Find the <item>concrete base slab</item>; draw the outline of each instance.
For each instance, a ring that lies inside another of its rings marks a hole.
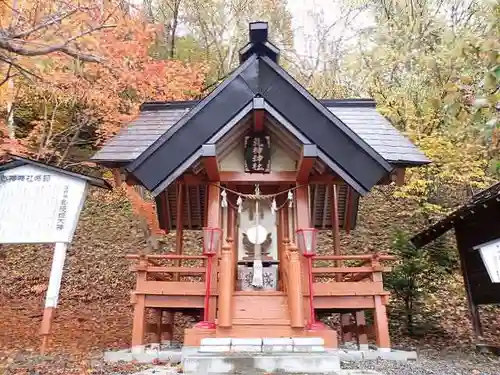
[[[176,349],[168,350],[164,350],[146,349],[142,351],[134,351],[130,349],[123,350],[113,351],[108,351],[104,353],[104,362],[117,362],[121,361],[128,362],[136,361],[139,363],[150,363],[157,361],[173,364],[177,364],[181,362],[182,354],[181,350]]]
[[[390,350],[391,351],[381,350],[354,350],[338,349],[333,352],[337,352],[341,361],[351,361],[374,360],[381,359],[386,360],[397,361],[401,361],[405,362],[411,360],[417,360],[417,353],[414,351]]]
[[[178,373],[178,369],[174,367],[156,366],[155,366],[151,368],[143,371],[132,374],[133,375],[177,375]]]
[[[257,372],[268,373],[287,373],[328,374],[337,374],[336,370],[340,370],[340,362],[337,353],[282,353],[278,354],[250,353],[246,355],[234,353],[222,355],[197,353],[183,357],[183,373],[188,374],[232,374],[236,373],[243,374],[249,374]]]
[[[289,352],[293,352],[293,346],[291,345],[263,345],[262,348],[262,352],[267,353],[272,353]]]

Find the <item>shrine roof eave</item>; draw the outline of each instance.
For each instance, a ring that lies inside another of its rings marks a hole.
[[[306,135],[330,160],[334,160],[337,167],[353,181],[352,186],[365,193],[394,168],[388,162],[337,117],[313,97],[279,66],[266,57],[258,57],[254,55],[246,61],[228,78],[209,95],[188,112],[173,126],[169,129],[127,166],[126,170],[133,175],[150,191],[158,191],[161,183],[177,169],[193,157],[201,145],[205,143],[247,105],[252,103],[254,97],[261,96],[288,120],[292,119],[298,131]]]
[[[486,189],[474,195],[463,205],[459,207],[448,215],[415,235],[409,241],[418,248],[425,246],[443,235],[454,227],[459,222],[471,220],[482,208],[486,208],[492,204],[496,204],[500,206],[500,181]]]
[[[370,145],[389,163],[395,168],[406,168],[422,166],[430,163],[429,159],[415,146],[395,128],[376,109],[376,102],[370,99],[325,99],[320,101],[326,108],[339,118]],[[132,162],[164,133],[173,126],[192,108],[200,101],[148,102],[142,104],[139,116],[128,125],[124,127],[112,138],[92,157],[93,161],[110,168],[116,168],[123,167]]]
[[[158,195],[168,187],[194,164],[204,156],[203,150],[205,144],[215,144],[237,124],[242,119],[253,109],[252,103],[250,103],[215,134],[209,139],[207,143],[201,145],[180,165],[176,168],[159,183],[151,192],[154,196]],[[324,152],[318,148],[317,153],[318,159],[325,163],[332,171],[356,191],[361,195],[365,195],[369,191],[357,182],[350,174],[346,172]],[[268,113],[281,124],[304,145],[316,145],[276,111],[270,104],[264,101],[264,106],[267,113]]]

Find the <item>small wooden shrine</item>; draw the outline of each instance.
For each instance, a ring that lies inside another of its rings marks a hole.
[[[376,111],[374,101],[367,99],[317,100],[293,79],[279,64],[279,50],[268,39],[267,22],[250,23],[250,42],[240,50],[240,66],[203,100],[183,102],[149,102],[142,104],[139,117],[113,137],[92,159],[114,170],[117,182],[135,191],[147,190],[154,198],[160,228],[165,231],[176,231],[176,247],[166,254],[130,255],[138,280],[132,295],[134,310],[132,346],[143,345],[146,331],[154,331],[160,339],[172,334],[172,326],[164,323],[177,311],[200,314],[200,323],[185,330],[184,345],[197,345],[204,337],[285,337],[312,336],[324,338],[327,347],[338,347],[336,332],[317,321],[318,314],[338,312],[344,315],[345,326],[349,324],[351,314],[355,314],[358,341],[366,344],[364,310],[373,310],[377,344],[381,348],[390,348],[386,309],[389,293],[383,289],[382,272],[389,270],[380,264],[392,257],[380,254],[341,255],[339,231],[355,228],[359,197],[368,193],[376,184],[403,183],[405,168],[429,163],[428,159]],[[203,230],[203,247],[197,255],[183,253],[183,229]],[[330,229],[336,239],[329,254],[316,254],[317,229]],[[146,325],[146,309],[154,309],[157,319],[156,325]]]
[[[427,245],[450,230],[454,229],[468,303],[472,319],[472,324],[477,343],[481,342],[478,338],[483,335],[478,309],[478,305],[485,305],[500,304],[500,183],[496,183],[490,187],[474,195],[463,205],[444,218],[418,233],[410,240],[415,246],[420,247]]]

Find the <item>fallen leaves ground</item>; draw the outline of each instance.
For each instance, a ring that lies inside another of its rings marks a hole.
[[[59,305],[54,323],[48,361],[36,355],[40,344],[39,329],[50,268],[52,250],[50,246],[3,246],[0,251],[0,353],[0,374],[104,374],[133,372],[138,366],[133,364],[115,367],[103,365],[100,359],[104,350],[115,348],[124,348],[130,346],[131,322],[130,292],[134,283],[133,275],[128,270],[129,263],[123,255],[137,251],[143,247],[143,239],[134,220],[130,207],[122,195],[115,193],[105,193],[93,191],[87,202],[66,261]],[[445,283],[441,291],[429,299],[426,309],[434,330],[420,340],[410,339],[401,334],[396,320],[393,335],[395,345],[444,348],[471,345],[472,335],[461,276],[456,275]],[[390,207],[396,204],[381,193],[375,193],[363,201],[357,229],[342,239],[343,248],[351,252],[361,252],[365,250],[386,250],[390,243],[389,229],[401,224],[397,216],[391,215]],[[483,311],[482,318],[488,339],[500,336],[500,314],[493,311]],[[186,233],[185,242],[187,248],[198,246],[200,238],[192,233]],[[321,239],[321,246],[331,247],[331,236],[326,232]],[[182,328],[178,327],[176,337],[181,340]],[[184,324],[186,320],[181,316],[176,317],[177,322]],[[167,238],[167,249],[173,238],[170,234]]]

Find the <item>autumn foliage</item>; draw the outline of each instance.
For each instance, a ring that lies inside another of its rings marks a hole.
[[[50,53],[34,57],[20,56],[18,60],[30,74],[16,74],[11,77],[15,90],[6,89],[7,85],[1,86],[0,104],[4,105],[9,101],[13,104],[15,119],[25,120],[20,131],[15,123],[10,125],[17,129],[14,137],[10,136],[6,114],[0,121],[0,152],[22,154],[62,166],[80,164],[99,146],[117,132],[137,115],[140,104],[148,100],[187,100],[200,96],[205,80],[206,68],[200,64],[191,64],[176,60],[161,60],[153,58],[149,52],[154,40],[161,32],[161,27],[149,24],[139,15],[131,16],[114,8],[106,9],[100,14],[95,7],[61,21],[62,35],[70,39],[69,30],[79,36],[76,48],[97,59],[98,63],[71,54],[66,50],[55,50]],[[145,218],[152,234],[160,234],[154,203],[144,201],[133,189],[126,187],[125,191],[133,206],[135,212]],[[97,25],[94,32],[86,34],[82,28],[89,24]],[[76,160],[74,154],[81,154],[83,148],[87,153]],[[36,32],[30,38],[42,38],[43,34]],[[43,39],[48,43],[60,43],[60,39],[52,41]]]
[[[6,140],[5,121],[2,125],[2,149],[15,147],[31,156],[64,164],[71,148],[82,143],[94,147],[100,144],[114,134],[137,114],[139,105],[146,100],[186,100],[200,95],[205,77],[205,68],[199,64],[190,64],[175,60],[155,60],[148,52],[160,28],[148,24],[141,18],[118,13],[110,19],[114,26],[79,38],[79,47],[93,56],[99,56],[101,63],[89,63],[74,58],[63,52],[54,52],[31,61],[29,66],[33,75],[29,77],[18,75],[13,78],[15,83],[15,97],[8,99],[14,102],[15,115],[22,115],[27,111],[29,124],[24,127],[24,131],[13,139]],[[0,95],[0,101],[4,105],[8,96]],[[34,75],[41,79],[33,79]]]
[[[166,233],[160,228],[157,214],[156,207],[153,201],[148,201],[147,199],[143,199],[134,187],[134,186],[125,183],[120,187],[125,190],[126,195],[131,204],[135,214],[144,219],[148,230],[149,231],[148,235],[155,236],[162,235]]]

